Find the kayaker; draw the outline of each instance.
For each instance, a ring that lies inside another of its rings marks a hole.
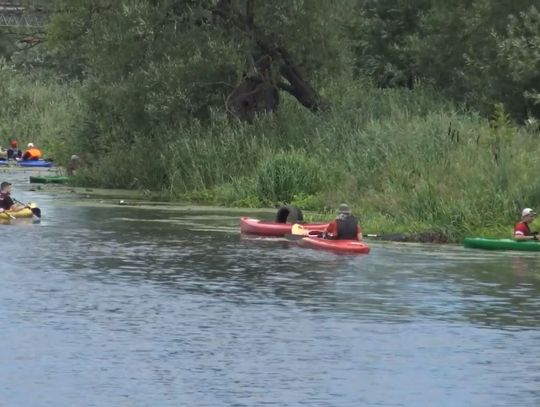
[[[302,211],[298,207],[291,205],[286,205],[279,208],[277,212],[275,221],[278,223],[297,223],[303,221],[303,216]]]
[[[538,240],[537,236],[538,232],[531,232],[530,228],[530,224],[535,220],[536,214],[531,208],[524,208],[522,214],[521,221],[516,224],[514,228],[514,232],[513,236],[515,240]]]
[[[330,222],[323,235],[324,239],[361,240],[363,238],[361,229],[356,218],[352,214],[351,210],[347,204],[340,204],[338,210],[338,215],[334,221]]]
[[[66,168],[67,174],[69,176],[73,176],[81,166],[81,160],[79,156],[77,155],[72,155],[68,164]]]
[[[28,142],[27,149],[22,156],[22,160],[38,160],[41,158],[42,154],[41,150],[39,148],[35,147],[33,143],[29,143]]]
[[[2,182],[0,185],[0,208],[4,211],[9,211],[16,212],[26,208],[26,206],[16,204],[10,196],[12,188],[11,187],[12,184],[8,182]]]
[[[7,156],[8,160],[20,159],[22,157],[22,153],[20,149],[18,147],[18,143],[16,140],[12,140],[10,144],[10,148],[7,151]]]

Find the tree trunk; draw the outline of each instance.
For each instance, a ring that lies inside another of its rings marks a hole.
[[[234,89],[227,99],[227,109],[233,114],[242,120],[250,122],[260,113],[275,111],[279,105],[279,90],[284,90],[293,96],[304,106],[314,112],[322,111],[326,104],[298,67],[292,61],[287,50],[282,47],[271,46],[270,41],[256,28],[254,12],[254,0],[247,0],[245,13],[240,12],[235,6],[231,0],[220,0],[212,13],[217,16],[230,28],[236,28],[252,38],[259,48],[258,52],[265,55],[254,64],[258,74],[246,78]]]
[[[266,81],[258,77],[248,77],[234,89],[227,99],[227,110],[244,122],[252,123],[258,114],[273,112],[279,107],[279,93],[276,87],[270,81]]]

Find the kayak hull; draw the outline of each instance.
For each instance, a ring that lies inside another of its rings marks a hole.
[[[32,218],[33,214],[32,210],[28,208],[26,208],[19,211],[5,211],[8,213],[13,217],[14,217],[18,219],[25,218]],[[4,212],[0,212],[0,220],[8,220],[12,219],[9,215]]]
[[[48,161],[42,160],[22,160],[17,162],[17,165],[21,167],[34,167],[45,168],[49,168],[53,166],[53,163]]]
[[[245,217],[240,218],[240,229],[241,233],[246,234],[263,236],[274,237],[281,237],[292,233],[292,224],[284,223],[280,223],[273,221],[265,221],[253,218]],[[329,223],[319,223],[317,224],[304,224],[302,225],[305,229],[310,230],[321,231],[325,230]]]
[[[499,239],[477,238],[464,238],[464,247],[468,248],[488,250],[525,251],[540,251],[540,242],[536,241],[518,241],[511,239]]]
[[[370,250],[369,246],[364,242],[357,240],[332,240],[319,237],[309,236],[311,237],[305,237],[298,241],[299,245],[303,247],[330,251],[340,253],[368,254]]]
[[[46,184],[50,183],[59,184],[64,184],[68,182],[70,178],[63,176],[30,176],[29,179],[30,183],[39,183]]]

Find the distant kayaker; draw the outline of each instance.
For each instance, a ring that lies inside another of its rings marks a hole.
[[[69,176],[73,176],[81,166],[81,160],[79,156],[77,155],[72,155],[68,164],[66,168],[67,174]]]
[[[22,153],[20,149],[18,147],[18,141],[14,140],[10,142],[10,147],[7,151],[7,156],[8,160],[12,160],[19,159],[22,157]]]
[[[513,236],[515,240],[538,240],[537,236],[538,232],[531,232],[530,228],[530,224],[535,220],[536,214],[531,208],[524,208],[522,214],[521,221],[515,225],[514,232]]]
[[[0,185],[0,207],[2,211],[10,211],[15,212],[26,208],[22,205],[17,205],[10,196],[12,188],[11,187],[12,184],[8,182],[2,182]]]
[[[363,240],[362,231],[358,223],[358,221],[352,214],[351,210],[347,204],[340,204],[338,210],[338,215],[334,221],[330,222],[323,235],[324,239]]]
[[[39,148],[35,147],[33,143],[28,143],[27,148],[27,149],[22,156],[23,161],[24,160],[38,160],[41,158],[42,154],[41,150]]]

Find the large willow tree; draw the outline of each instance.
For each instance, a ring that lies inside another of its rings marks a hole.
[[[65,76],[84,79],[86,96],[96,120],[116,126],[120,123],[127,135],[130,130],[139,132],[165,125],[172,125],[194,118],[204,120],[213,109],[226,109],[241,120],[250,121],[258,114],[278,110],[283,93],[289,95],[314,113],[324,108],[325,102],[317,90],[317,83],[329,74],[345,69],[345,52],[341,45],[340,13],[344,13],[344,3],[339,0],[215,0],[60,0],[60,12],[55,15],[48,29],[48,44]]]

